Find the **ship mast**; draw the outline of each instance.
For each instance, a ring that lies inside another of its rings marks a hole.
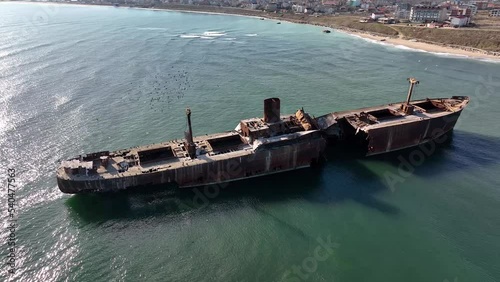
[[[410,77],[412,78],[408,78],[409,84],[410,84],[407,98],[406,103],[402,105],[402,110],[407,114],[413,114],[414,106],[410,104],[411,99],[415,86],[420,83],[419,82],[416,78]]]
[[[190,131],[185,134],[186,143],[185,145],[190,158],[192,159],[196,158],[196,147],[193,140],[193,135],[191,121],[191,112],[190,108],[188,108],[186,109],[186,113],[188,124],[188,130]]]

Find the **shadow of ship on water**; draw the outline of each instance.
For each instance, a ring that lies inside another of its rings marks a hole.
[[[424,156],[424,160],[421,165],[414,166],[415,170],[411,173],[424,178],[438,177],[445,172],[456,172],[458,171],[466,173],[468,169],[473,169],[477,167],[487,167],[499,163],[500,159],[496,157],[500,149],[500,138],[496,137],[456,130],[442,144],[438,144],[431,154],[426,154],[424,150],[419,147],[410,148],[405,150],[382,155],[374,156],[373,159],[383,161],[389,163],[395,167],[399,167],[403,159],[410,162],[414,151],[421,151]]]
[[[305,169],[234,182],[222,186],[218,189],[203,187],[191,189],[176,189],[172,187],[154,186],[115,193],[74,195],[65,201],[72,217],[84,223],[101,222],[114,219],[131,220],[160,216],[174,216],[179,214],[237,209],[242,205],[250,205],[259,210],[260,203],[285,201],[297,199],[328,205],[333,205],[346,201],[354,201],[388,215],[397,215],[400,211],[398,207],[376,198],[377,194],[389,189],[383,177],[367,168],[364,163],[371,160],[381,161],[397,168],[401,163],[401,159],[409,160],[413,152],[420,147],[415,147],[404,150],[367,158],[355,158],[348,152],[328,151],[325,164],[317,168]],[[500,138],[456,130],[447,141],[437,145],[433,153],[426,157],[422,164],[414,167],[413,174],[423,178],[434,178],[445,172],[459,171],[466,173],[468,169],[493,165],[500,161],[494,156],[500,151]]]

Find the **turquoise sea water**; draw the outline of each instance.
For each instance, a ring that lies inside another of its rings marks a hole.
[[[500,163],[500,135],[498,119],[500,100],[500,64],[397,48],[339,33],[325,34],[317,27],[243,17],[101,7],[0,3],[0,163],[2,168],[0,200],[3,224],[1,235],[2,281],[417,281],[500,281]],[[405,100],[408,76],[416,76],[421,82],[414,98],[471,95],[471,102],[458,123],[452,140],[428,155],[408,173],[400,174],[401,160],[412,158],[412,151],[361,160],[333,154],[321,169],[299,171],[230,184],[218,190],[197,190],[173,195],[164,191],[77,196],[63,195],[56,186],[55,171],[59,160],[83,153],[122,148],[180,138],[185,130],[184,107],[192,107],[194,133],[203,134],[233,129],[240,119],[261,116],[263,98],[281,97],[282,113],[292,113],[300,106],[313,115]],[[7,167],[16,169],[17,231],[17,272],[8,276],[7,219]],[[399,175],[398,181],[391,186],[386,175]]]

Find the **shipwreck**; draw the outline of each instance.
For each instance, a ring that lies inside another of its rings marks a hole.
[[[194,187],[244,179],[278,173],[313,166],[322,159],[327,145],[338,147],[354,145],[361,154],[369,156],[407,148],[428,142],[452,131],[462,111],[469,102],[469,98],[464,96],[411,101],[413,89],[419,82],[413,78],[409,78],[410,88],[405,102],[341,112],[335,112],[315,118],[300,109],[293,115],[280,115],[280,98],[271,98],[264,100],[264,117],[241,120],[235,129],[227,132],[194,137],[191,122],[191,111],[187,108],[186,113],[188,128],[184,139],[114,151],[105,151],[78,156],[61,162],[57,170],[57,183],[61,191],[65,193],[105,192],[125,190],[129,188],[165,184],[171,184],[181,188]]]

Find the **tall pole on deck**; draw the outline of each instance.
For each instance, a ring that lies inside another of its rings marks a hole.
[[[401,107],[404,113],[408,115],[413,114],[414,108],[414,106],[410,104],[411,99],[414,89],[415,85],[419,84],[419,82],[417,79],[413,78],[408,78],[408,80],[410,84],[407,98],[406,103],[402,104]]]
[[[416,84],[419,84],[419,81],[415,78],[408,78],[408,80],[410,84],[409,90],[407,98],[406,105],[409,105],[414,88]]]
[[[192,159],[196,158],[196,148],[193,139],[193,135],[191,121],[191,112],[190,108],[188,108],[186,109],[186,113],[188,124],[188,131],[189,131],[186,137],[186,147],[190,158]]]

